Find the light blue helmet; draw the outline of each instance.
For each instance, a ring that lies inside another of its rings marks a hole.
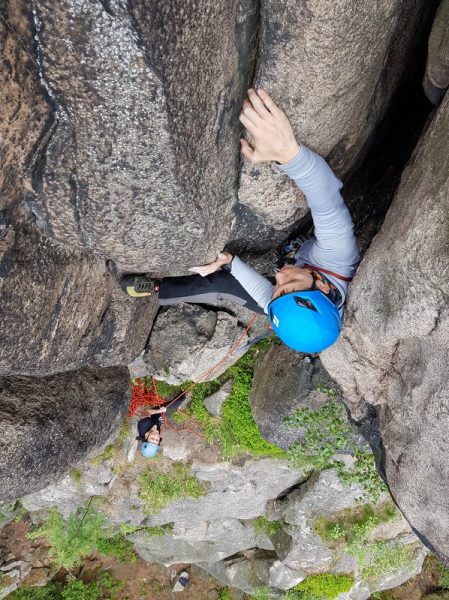
[[[156,456],[159,451],[160,447],[159,445],[151,442],[143,442],[141,446],[141,454],[146,458],[151,458]]]
[[[296,351],[307,353],[316,353],[323,350],[335,342],[339,335],[341,328],[341,319],[338,309],[321,291],[313,290],[292,292],[275,299],[268,305],[268,316],[274,331],[284,344]]]

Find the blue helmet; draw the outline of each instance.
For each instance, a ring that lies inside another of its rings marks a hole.
[[[143,442],[141,446],[141,454],[146,458],[150,458],[155,457],[158,452],[159,452],[160,446],[157,444],[150,442]]]
[[[320,291],[314,290],[305,290],[307,291],[292,292],[275,299],[268,306],[268,316],[275,332],[284,344],[296,351],[307,353],[316,353],[322,351],[336,341],[340,332],[342,324],[338,308]]]

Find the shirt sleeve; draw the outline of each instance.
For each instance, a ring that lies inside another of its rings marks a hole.
[[[238,256],[234,256],[231,265],[231,273],[248,293],[263,309],[266,314],[268,311],[268,305],[271,301],[271,298],[274,290],[274,286],[271,282],[261,275],[251,267],[241,260]]]
[[[305,146],[301,146],[297,155],[286,164],[277,167],[292,178],[298,187],[305,195],[312,214],[317,244],[324,252],[341,251],[342,245],[346,246],[348,242],[352,242],[354,238],[353,223],[349,212],[340,193],[343,184],[335,175],[325,160]]]

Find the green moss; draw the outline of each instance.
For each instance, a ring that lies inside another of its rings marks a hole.
[[[120,534],[115,536],[107,538],[100,538],[97,543],[97,549],[99,553],[105,556],[114,556],[121,562],[134,562],[138,559],[134,551],[133,544]]]
[[[117,594],[124,586],[124,582],[120,580],[115,580],[108,572],[103,572],[99,578],[93,582],[86,583],[81,580],[68,580],[65,585],[59,582],[50,582],[44,587],[20,588],[8,596],[11,600],[95,600],[116,598]]]
[[[312,599],[334,600],[339,594],[350,591],[354,583],[353,577],[348,575],[340,575],[325,573],[323,574],[311,575],[291,590],[291,592],[300,594],[297,599],[304,598],[304,600]],[[296,597],[290,593],[292,600]],[[287,593],[286,598],[290,595]]]
[[[117,439],[120,444],[124,444],[126,440],[127,440],[131,433],[131,426],[128,418],[126,418],[123,422],[120,429],[119,434]]]
[[[113,459],[116,453],[116,448],[115,446],[111,444],[106,447],[99,455],[93,458],[89,461],[94,466],[98,465],[107,460]]]
[[[416,544],[403,545],[397,542],[390,543],[385,541],[376,541],[362,544],[351,544],[348,548],[348,553],[357,559],[359,574],[362,579],[369,581],[376,580],[387,574],[397,573],[404,570],[412,571],[414,563],[413,560],[416,547]]]
[[[442,564],[443,563],[438,563],[437,568],[437,569],[439,573],[438,586],[444,589],[449,589],[449,568]]]
[[[248,399],[252,384],[255,357],[261,352],[265,351],[269,343],[265,341],[253,347],[234,365],[227,370],[223,375],[211,382],[196,385],[192,391],[192,401],[189,408],[192,415],[202,426],[204,434],[209,442],[216,442],[220,445],[223,456],[227,458],[243,453],[248,453],[254,456],[268,456],[280,458],[286,457],[286,453],[280,448],[266,441],[262,436],[253,418]],[[220,418],[213,417],[206,409],[203,403],[205,398],[219,389],[228,378],[232,378],[233,385],[229,396],[222,406]]]
[[[80,485],[82,478],[82,472],[81,470],[77,468],[73,468],[70,472],[70,476],[72,480],[76,485]]]
[[[163,508],[176,500],[188,497],[197,498],[206,494],[206,489],[203,484],[190,474],[190,470],[189,466],[181,463],[174,463],[167,472],[157,473],[152,465],[146,472],[141,474],[139,478],[140,486],[139,497],[143,501],[146,513],[151,514],[159,512]]]
[[[230,590],[227,588],[223,588],[219,590],[218,591],[217,600],[232,600]]]
[[[398,518],[399,513],[393,503],[387,501],[377,506],[367,505],[353,509],[347,509],[336,514],[329,518],[321,518],[316,520],[314,524],[317,531],[328,545],[341,548],[350,555],[356,558],[360,577],[365,580],[374,580],[387,574],[412,569],[415,547],[414,545],[403,545],[398,542],[378,541],[370,541],[370,534],[379,524]]]
[[[160,526],[146,527],[145,531],[148,536],[151,537],[158,536],[156,537],[161,537],[164,535],[169,534],[173,532],[173,525],[171,524],[166,524]]]
[[[54,582],[51,582],[42,587],[20,588],[8,595],[8,600],[62,600],[62,584]]]
[[[324,541],[331,545],[349,544],[358,536],[361,529],[370,531],[379,524],[395,520],[401,516],[395,505],[390,500],[378,505],[365,504],[357,507],[343,510],[329,517],[321,517],[314,522],[315,528]]]
[[[325,392],[329,399],[318,411],[306,407],[296,411],[293,416],[285,420],[288,425],[304,430],[304,436],[303,441],[292,445],[288,452],[289,461],[292,466],[305,470],[335,468],[342,482],[348,485],[357,484],[363,489],[363,498],[377,503],[381,493],[387,490],[386,486],[377,472],[373,455],[367,444],[363,449],[359,448],[358,438],[348,420],[344,405],[336,401],[336,392],[331,388],[317,388]],[[334,458],[337,452],[352,453],[355,459],[353,464],[349,469],[345,467],[344,463]]]
[[[254,529],[257,534],[263,534],[269,537],[273,536],[281,532],[283,527],[283,522],[278,520],[271,521],[264,515],[263,515],[256,518],[253,523]]]

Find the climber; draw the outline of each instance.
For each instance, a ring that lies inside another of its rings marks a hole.
[[[141,417],[137,424],[138,434],[136,438],[141,444],[140,448],[142,456],[146,458],[151,458],[156,456],[160,449],[160,445],[162,441],[161,430],[163,424],[161,414],[169,414],[178,409],[180,405],[185,399],[185,394],[183,393],[174,401],[168,401],[163,405],[156,408],[143,408],[136,412],[137,416]]]
[[[291,178],[305,195],[312,214],[315,235],[303,243],[294,256],[294,264],[285,265],[276,275],[273,283],[225,249],[211,264],[189,268],[197,275],[168,278],[156,282],[142,275],[128,275],[123,278],[122,285],[130,296],[140,297],[158,293],[160,305],[170,305],[185,302],[217,305],[221,299],[230,299],[256,312],[267,314],[273,330],[285,344],[295,350],[308,353],[319,352],[335,342],[341,329],[341,317],[348,286],[360,261],[360,257],[351,217],[340,193],[342,185],[323,158],[297,142],[288,118],[264,90],[250,89],[239,119],[251,136],[249,141],[241,139],[241,152],[253,164],[269,161]]]

